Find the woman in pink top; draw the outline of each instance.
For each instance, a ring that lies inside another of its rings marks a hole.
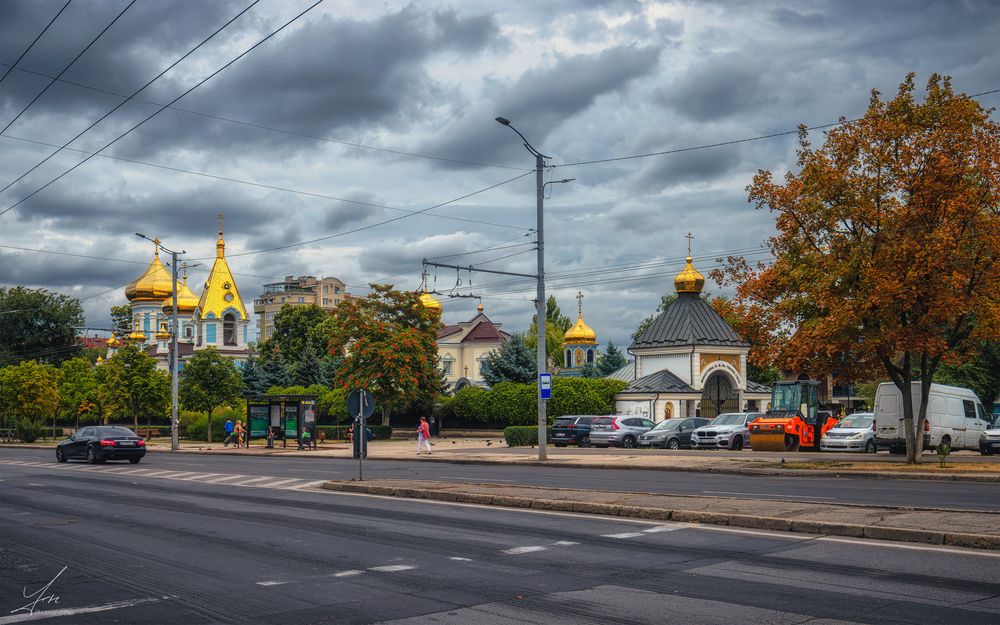
[[[426,453],[431,454],[430,443],[430,430],[427,418],[422,416],[417,430],[418,437],[417,454],[419,455],[424,447],[426,447]]]

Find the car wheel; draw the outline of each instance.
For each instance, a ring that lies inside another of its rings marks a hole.
[[[558,448],[566,447],[568,445],[565,443],[554,443],[554,446]]]
[[[743,438],[740,436],[736,436],[733,442],[732,448],[737,451],[742,451],[744,447]]]
[[[62,463],[67,463],[67,458],[65,457],[63,449],[61,447],[57,447],[56,452],[56,456],[57,462]]]
[[[873,439],[869,439],[865,447],[864,452],[867,453],[873,454],[877,453],[877,445]]]
[[[87,450],[86,459],[89,464],[96,464],[99,462],[95,451],[93,446],[88,446]]]
[[[680,445],[679,440],[675,438],[671,438],[667,444],[667,448],[674,450],[680,450]]]
[[[891,444],[889,450],[891,454],[900,455],[905,454],[906,450],[905,445]]]
[[[578,446],[581,448],[587,448],[591,447],[591,442],[589,436],[581,438],[578,442]]]
[[[140,462],[141,458],[130,458],[129,461],[132,464],[136,464]]]
[[[626,436],[622,442],[622,447],[630,449],[635,448],[636,444],[636,439],[632,436]]]

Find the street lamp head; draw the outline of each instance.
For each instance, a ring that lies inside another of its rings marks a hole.
[[[149,237],[147,237],[142,233],[136,232],[135,235],[140,238],[146,239]]]
[[[501,124],[505,126],[510,126],[511,122],[507,119],[503,117],[496,117],[495,120],[496,121]]]
[[[575,178],[568,178],[558,181],[561,183],[567,183],[573,181],[575,181]]]

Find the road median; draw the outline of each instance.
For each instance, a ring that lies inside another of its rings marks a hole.
[[[802,502],[618,492],[489,484],[460,484],[430,481],[377,479],[366,481],[328,481],[321,488],[333,491],[504,507],[569,512],[673,522],[720,525],[735,527],[951,546],[1000,551],[1000,513],[972,511],[943,511]]]

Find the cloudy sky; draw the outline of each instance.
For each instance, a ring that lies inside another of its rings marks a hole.
[[[738,252],[757,258],[774,225],[772,217],[747,205],[745,188],[756,169],[781,171],[794,164],[794,135],[608,163],[572,163],[709,145],[828,123],[862,114],[873,87],[890,94],[910,70],[921,85],[932,71],[953,76],[956,89],[970,94],[1000,88],[1000,4],[994,1],[667,2],[571,0],[413,2],[328,0],[84,164],[0,216],[0,284],[43,287],[82,298],[90,326],[108,327],[110,305],[125,303],[123,286],[148,264],[153,246],[134,237],[136,230],[157,236],[206,270],[214,253],[218,212],[224,212],[228,256],[248,308],[261,285],[290,274],[336,275],[361,295],[370,281],[388,281],[408,290],[419,287],[421,258],[533,274],[534,182],[534,162],[513,132],[493,120],[504,115],[555,165],[545,176],[576,181],[548,186],[545,229],[548,286],[571,316],[577,290],[585,292],[585,316],[601,340],[625,344],[639,320],[652,312],[683,262],[689,230],[698,267],[707,273],[716,257]],[[21,114],[0,136],[0,187],[8,185],[76,136],[246,8],[251,1],[73,0],[0,84],[0,128]],[[198,50],[63,150],[0,194],[0,212],[8,209],[151,115],[311,5],[313,0],[261,0]],[[431,274],[431,286],[444,293],[482,296],[488,314],[510,330],[524,330],[530,322],[535,285],[529,280],[441,269]],[[5,75],[66,0],[0,0],[0,76]],[[477,301],[442,297],[447,323],[470,318]],[[1000,105],[1000,93],[980,98],[986,106]],[[31,249],[104,258],[57,255]]]

